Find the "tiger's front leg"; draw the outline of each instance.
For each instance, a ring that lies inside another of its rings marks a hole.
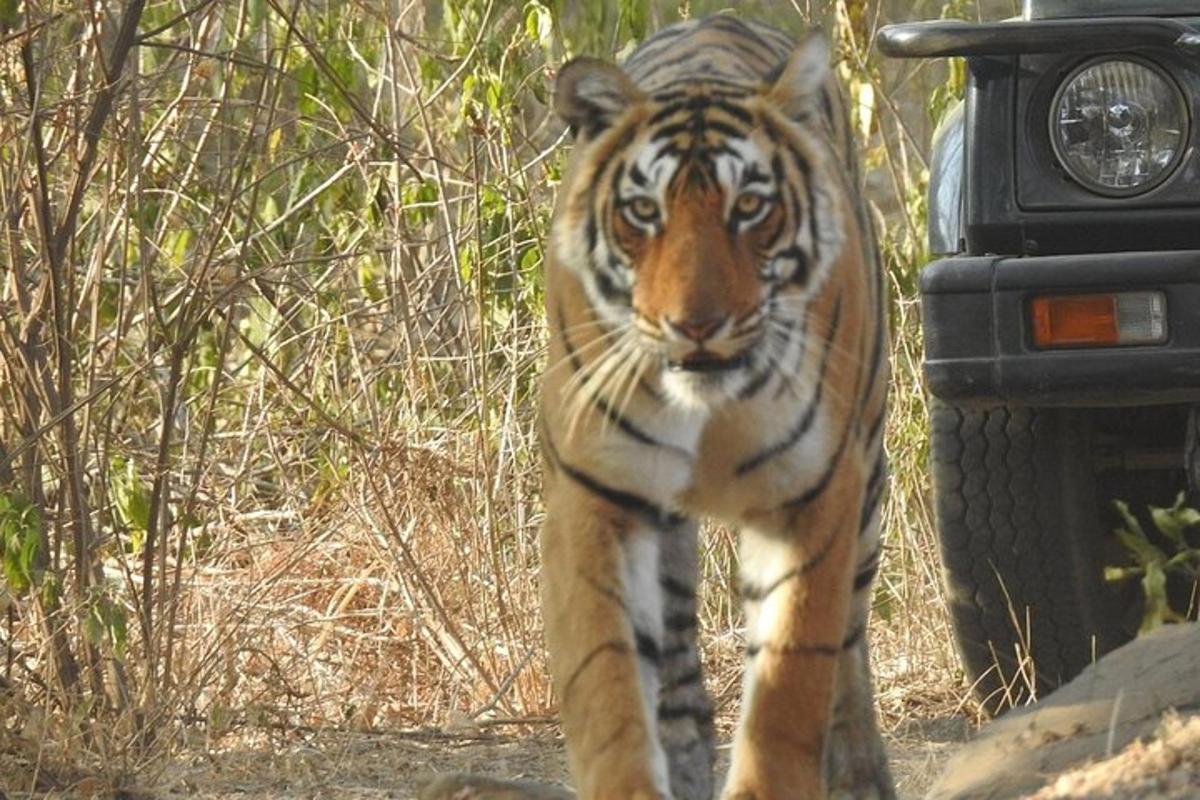
[[[671,790],[675,800],[712,800],[714,788],[715,734],[713,705],[705,686],[699,649],[696,588],[698,576],[697,525],[689,521],[661,539],[659,582],[663,593],[664,638],[659,667],[660,687],[658,709],[658,730],[668,761]]]
[[[581,484],[560,471],[547,481],[547,517],[541,534],[542,602],[550,669],[558,696],[570,767],[581,800],[667,800],[670,796],[667,760],[657,735],[658,669],[664,638],[661,588],[659,584],[659,530],[647,520]]]
[[[880,490],[886,473],[880,453],[868,490],[870,500],[864,505],[854,579],[848,631],[838,665],[837,696],[826,754],[826,773],[831,800],[895,800],[896,795],[877,718],[866,634],[870,610],[872,582],[879,567],[881,552]]]
[[[831,726],[839,659],[847,643],[849,611],[857,546],[857,523],[862,491],[853,469],[834,474],[818,500],[806,505],[802,498],[752,521],[742,532],[742,585],[747,623],[747,647],[741,716],[734,744],[733,759],[723,796],[727,800],[825,800],[825,753]]]

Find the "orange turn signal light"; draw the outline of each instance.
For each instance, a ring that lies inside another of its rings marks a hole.
[[[1041,348],[1136,345],[1163,342],[1166,338],[1166,304],[1163,292],[1121,292],[1115,293],[1040,296],[1032,299],[1030,309],[1034,343]]]

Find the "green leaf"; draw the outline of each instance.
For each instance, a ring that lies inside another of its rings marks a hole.
[[[83,620],[82,632],[85,640],[93,646],[97,647],[101,645],[104,639],[105,627],[94,607]]]
[[[530,280],[539,273],[541,268],[542,256],[541,249],[534,247],[529,247],[518,257],[519,270]]]
[[[1132,533],[1124,529],[1118,529],[1116,533],[1120,541],[1131,554],[1137,563],[1143,566],[1154,563],[1162,564],[1166,559],[1166,555],[1143,535]]]
[[[116,459],[113,464],[113,470],[111,480],[113,503],[119,519],[130,532],[130,551],[135,554],[140,552],[145,533],[149,528],[150,506],[150,495],[133,462]]]
[[[1151,507],[1150,511],[1152,519],[1157,529],[1174,545],[1178,548],[1185,548],[1189,546],[1184,535],[1187,530],[1200,524],[1200,513],[1195,509],[1184,506],[1186,496],[1181,492],[1177,497],[1173,505],[1168,508]]]
[[[374,263],[368,258],[357,259],[357,276],[360,289],[371,302],[378,302],[382,300],[385,294],[380,277],[374,267]]]
[[[23,576],[24,574],[32,584],[35,567],[41,548],[42,540],[40,528],[36,526],[28,526],[20,546],[18,560]]]
[[[280,217],[280,210],[277,202],[270,194],[261,200],[261,204],[258,211],[258,219],[264,225],[268,225]]]
[[[459,260],[459,274],[464,284],[470,284],[475,274],[474,267],[474,260],[473,251],[467,247],[460,251]]]
[[[41,519],[35,507],[25,497],[15,494],[0,494],[0,559],[5,580],[9,590],[15,596],[22,595],[38,582],[37,567],[43,544],[43,533]]]
[[[1138,519],[1129,511],[1128,504],[1120,500],[1115,500],[1114,504],[1122,518],[1128,530],[1145,540],[1145,534]]]
[[[192,237],[191,231],[186,228],[182,228],[166,234],[163,241],[168,263],[173,267],[181,269],[185,266]]]
[[[486,101],[488,109],[494,114],[500,113],[504,96],[504,87],[500,79],[493,77],[487,81]]]
[[[1120,582],[1141,576],[1145,570],[1140,567],[1119,567],[1105,566],[1103,573],[1105,581],[1115,583]]]
[[[6,583],[9,589],[14,595],[19,596],[23,594],[29,589],[31,584],[27,577],[21,570],[11,548],[6,548],[3,558],[3,570]]]
[[[1164,568],[1169,572],[1174,571],[1182,567],[1187,568],[1190,562],[1195,562],[1200,565],[1200,550],[1183,549],[1171,557],[1166,563]]]
[[[1200,510],[1188,507],[1181,507],[1176,510],[1176,514],[1186,528],[1191,528],[1200,527]]]
[[[1177,546],[1184,545],[1183,535],[1185,526],[1174,509],[1151,507],[1150,514],[1155,526],[1167,539]]]
[[[533,1],[526,4],[525,25],[525,30],[530,40],[546,49],[551,47],[553,40],[553,16],[548,8],[540,2]]]
[[[478,85],[478,79],[473,73],[464,78],[462,83],[460,103],[460,111],[465,115],[472,104]]]
[[[0,31],[7,32],[21,25],[21,4],[20,0],[0,0]]]
[[[45,606],[50,607],[57,605],[61,597],[61,589],[58,578],[53,571],[48,571],[41,583],[39,594],[41,603]]]
[[[114,656],[119,660],[124,660],[127,652],[128,635],[127,620],[124,609],[116,603],[105,600],[103,604],[103,618],[108,639],[112,647]]]

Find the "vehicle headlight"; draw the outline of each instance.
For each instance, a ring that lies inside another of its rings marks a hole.
[[[1089,190],[1111,196],[1127,196],[1147,191],[1170,175],[1184,153],[1189,133],[1189,109],[1185,95],[1170,76],[1150,62],[1128,58],[1094,61],[1076,70],[1060,87],[1051,108],[1050,133],[1056,155],[1068,174]]]

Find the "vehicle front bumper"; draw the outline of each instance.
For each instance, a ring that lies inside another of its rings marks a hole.
[[[1200,402],[1200,251],[1168,251],[1035,257],[957,256],[935,261],[923,269],[920,281],[925,342],[925,373],[932,394],[957,404],[1014,403],[1047,406],[1129,406],[1181,402]],[[1041,294],[1158,290],[1166,296],[1168,337],[1161,345],[1040,350],[1033,346],[1028,311],[1031,298]]]

